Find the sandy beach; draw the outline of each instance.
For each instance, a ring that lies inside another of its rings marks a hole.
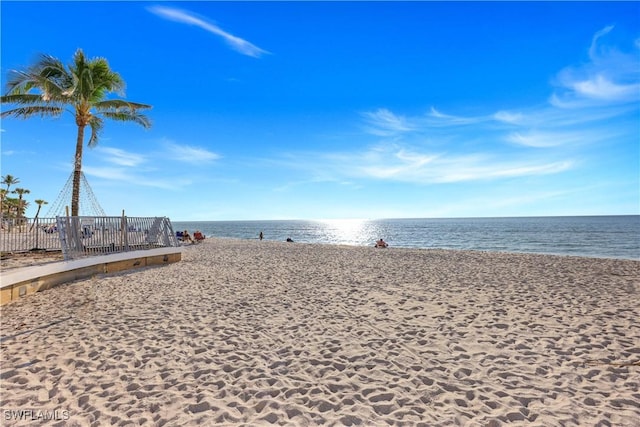
[[[14,269],[47,264],[49,263],[62,261],[65,260],[61,251],[38,251],[36,252],[12,253],[4,256],[0,261],[0,271],[6,271]]]
[[[639,426],[640,411],[640,261],[439,250],[384,249],[247,240],[209,239],[200,244],[186,247],[180,263],[81,281],[36,294],[1,307],[1,407],[3,425],[28,425],[54,417],[47,425],[73,426],[138,425],[161,426],[213,425],[362,426],[490,426],[513,425],[558,426]]]

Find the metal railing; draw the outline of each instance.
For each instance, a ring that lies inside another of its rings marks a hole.
[[[35,221],[25,218],[4,220],[0,236],[0,251],[5,252],[25,252],[37,249],[52,250],[61,250],[66,260],[99,255],[164,247],[175,247],[180,246],[169,219],[165,217],[92,217],[86,216],[42,218]]]
[[[39,250],[60,251],[61,247],[56,225],[56,218],[2,218],[0,229],[0,251],[14,253],[27,252],[33,250]]]
[[[169,219],[164,217],[147,218],[111,217],[94,217],[78,216],[76,217],[57,217],[57,225],[63,254],[65,259],[75,259],[90,256],[164,247],[175,247],[179,245]]]

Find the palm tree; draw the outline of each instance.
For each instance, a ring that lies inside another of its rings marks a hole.
[[[5,223],[4,224],[3,211],[3,207],[5,203],[5,197],[6,199],[8,193],[6,189],[2,188],[0,190],[0,229],[4,229]]]
[[[20,180],[9,174],[8,174],[3,177],[2,178],[2,184],[6,185],[6,191],[8,194],[11,185],[16,184],[20,182]]]
[[[9,213],[11,206],[9,202],[11,200],[8,196],[10,187],[11,185],[16,184],[20,182],[20,180],[9,174],[2,177],[2,184],[6,185],[6,189],[2,189],[1,199],[0,206],[0,219],[2,219],[3,215],[2,205],[7,204],[7,213]],[[4,220],[2,224],[4,225]],[[6,199],[6,204],[5,202]]]
[[[15,198],[6,197],[4,201],[6,208],[7,217],[9,218],[13,218],[17,217],[18,207],[18,200],[19,199]]]
[[[37,222],[39,215],[39,213],[42,207],[42,205],[48,204],[48,202],[44,200],[40,199],[36,199],[34,202],[38,205],[38,208],[31,227],[29,231],[33,231],[32,230],[34,226]]]
[[[18,217],[20,217],[23,206],[23,195],[25,194],[29,194],[31,190],[20,188],[17,188],[11,192],[17,194],[18,194]]]
[[[24,218],[26,210],[29,206],[29,202],[25,200],[18,200],[17,205],[18,209],[17,216],[19,224],[24,224],[26,223],[26,219]]]
[[[59,59],[43,54],[39,60],[25,71],[12,71],[7,81],[7,94],[1,97],[1,102],[19,105],[18,107],[1,113],[1,117],[11,116],[24,119],[36,116],[44,117],[49,116],[58,117],[65,111],[65,107],[71,107],[78,128],[77,132],[72,189],[71,212],[72,216],[77,216],[79,211],[79,196],[82,171],[82,157],[85,127],[90,125],[91,133],[87,146],[92,147],[97,145],[100,133],[104,125],[104,119],[132,122],[139,124],[146,128],[152,126],[149,118],[139,112],[152,106],[119,99],[106,99],[107,94],[114,92],[124,97],[124,82],[120,75],[110,69],[107,60],[103,58],[87,59],[82,50],[78,49],[74,54],[73,62],[66,67]],[[35,89],[39,93],[29,93]]]

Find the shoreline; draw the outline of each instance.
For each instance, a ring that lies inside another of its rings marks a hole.
[[[640,343],[640,261],[480,251],[406,249],[296,243],[208,237],[202,244],[184,246],[181,263],[76,282],[33,295],[0,308],[2,316],[2,410],[34,409],[68,411],[66,425],[115,424],[129,420],[135,423],[180,425],[216,422],[225,425],[380,425],[390,423],[410,425],[500,425],[514,423],[595,425],[599,422],[631,426],[640,416],[638,383]]]
[[[0,272],[24,267],[40,265],[53,262],[63,261],[64,258],[60,250],[39,250],[41,251],[6,252],[0,262]],[[477,249],[444,248],[438,247],[390,246],[385,249],[394,250],[414,250],[437,251],[468,252],[493,253],[509,255],[510,254],[536,255],[562,257],[568,257],[592,259],[632,261],[640,261],[640,257],[636,258],[632,258],[619,256],[593,255],[592,256],[577,254],[545,252],[511,251],[505,250]],[[306,245],[330,245],[358,248],[363,248],[374,247],[374,242],[370,245],[357,245],[359,244],[296,241],[295,244]],[[248,238],[207,236],[207,239],[213,240],[248,241],[259,241],[258,237]],[[282,241],[278,240],[264,239],[263,242],[282,243]],[[188,247],[190,244],[183,244],[182,247]]]
[[[475,252],[492,254],[513,255],[535,255],[557,257],[565,257],[604,260],[640,261],[640,256],[636,258],[621,257],[615,257],[602,255],[598,256],[595,255],[591,256],[577,254],[546,252],[511,251],[507,250],[478,249],[456,248],[432,247],[394,246],[390,245],[383,249],[391,250],[407,250],[430,251],[461,252]],[[365,245],[342,243],[314,242],[299,241],[292,242],[301,245],[317,245],[342,246],[352,248],[375,248],[375,241],[369,245]],[[206,239],[216,240],[245,241],[260,241],[258,237],[247,238],[229,237],[207,236]],[[279,240],[263,239],[262,242],[281,243],[290,243]]]
[[[604,215],[598,216],[471,218],[419,218],[330,220],[324,221],[303,220],[245,221],[195,221],[187,222],[173,221],[176,227],[203,231],[207,236],[249,239],[257,237],[260,231],[264,231],[265,238],[271,241],[285,241],[288,236],[297,242],[327,244],[348,244],[362,246],[371,246],[380,238],[384,238],[392,248],[407,248],[490,251],[516,253],[534,253],[555,255],[582,256],[592,258],[606,258],[640,260],[640,248],[637,237],[640,233],[640,215],[622,215],[616,216]]]

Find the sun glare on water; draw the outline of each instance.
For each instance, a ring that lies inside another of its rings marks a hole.
[[[328,240],[336,243],[354,245],[366,244],[372,240],[373,236],[371,227],[372,223],[370,220],[362,219],[332,219],[330,220],[320,220],[319,222],[324,225],[324,232]]]

